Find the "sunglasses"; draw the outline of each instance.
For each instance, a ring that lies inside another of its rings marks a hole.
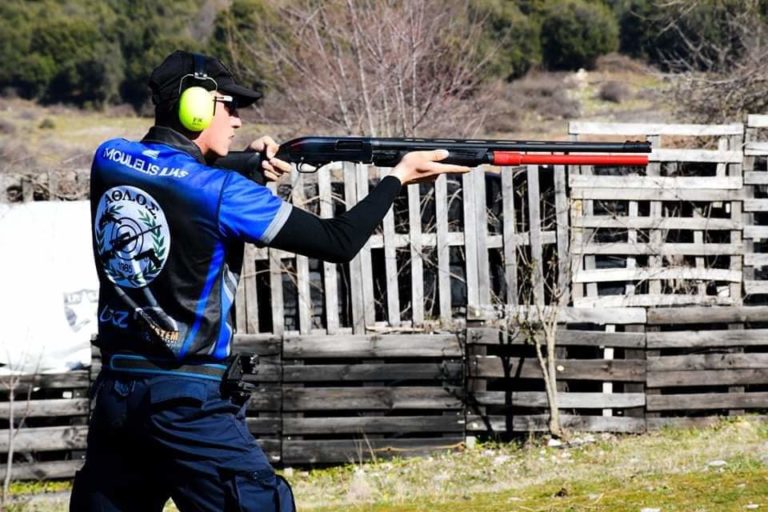
[[[214,98],[214,103],[222,103],[228,111],[230,115],[237,115],[238,106],[236,98],[229,96],[218,96]]]

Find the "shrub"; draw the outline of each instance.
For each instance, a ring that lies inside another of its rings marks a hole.
[[[616,81],[609,81],[603,84],[602,84],[599,90],[598,97],[602,100],[617,103],[622,103],[630,94],[629,88],[624,83]]]
[[[585,0],[567,0],[563,2],[554,2],[544,15],[541,30],[542,51],[544,64],[550,69],[561,70],[575,70],[580,68],[593,69],[597,58],[618,48],[618,24],[610,10],[604,4],[590,3]]]

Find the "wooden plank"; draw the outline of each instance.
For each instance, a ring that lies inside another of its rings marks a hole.
[[[567,307],[569,308],[560,308],[558,315],[558,323],[585,323],[601,325],[610,323],[617,324],[642,324],[646,322],[645,308],[617,308],[610,310],[587,308]],[[533,322],[538,318],[538,312],[533,308],[517,306],[487,306],[476,308],[468,307],[467,318],[489,322],[499,319],[513,319],[523,315]],[[549,312],[547,306],[543,310],[545,317]]]
[[[429,380],[460,380],[463,374],[463,365],[457,361],[452,363],[364,363],[321,365],[286,365],[282,367],[283,382],[327,382],[378,381]],[[256,374],[256,381],[263,376]]]
[[[739,201],[746,200],[744,189],[730,190],[686,189],[663,189],[657,190],[626,188],[585,188],[583,189],[572,189],[571,194],[571,199],[598,200],[627,200],[650,201]],[[659,219],[662,215],[650,215]]]
[[[570,408],[601,409],[608,407],[616,408],[639,407],[645,405],[645,394],[641,393],[608,394],[600,393],[559,392],[557,398],[559,408],[566,409]],[[511,400],[514,407],[548,407],[546,392],[525,392],[512,392]],[[506,405],[506,391],[489,391],[475,394],[474,398],[480,405]]]
[[[383,225],[382,236],[384,255],[386,280],[387,306],[387,318],[390,325],[397,326],[401,325],[399,287],[398,282],[398,274],[399,270],[397,262],[395,242],[394,207],[391,207],[388,211],[383,220]],[[443,188],[445,187],[443,178]]]
[[[282,427],[283,419],[277,416],[273,417],[247,417],[246,422],[249,431],[255,436],[274,435],[279,435]]]
[[[613,417],[570,415],[560,415],[562,426],[572,431],[587,432],[641,433],[645,431],[645,422],[644,418],[624,417]],[[490,432],[507,432],[507,417],[495,415],[482,418],[471,414],[467,419],[467,432],[488,432],[490,427]],[[515,415],[511,419],[514,432],[549,432],[549,415]]]
[[[411,271],[411,303],[412,321],[414,325],[422,325],[424,321],[424,286],[422,244],[421,237],[422,230],[421,225],[421,210],[419,190],[420,186],[416,184],[407,187],[409,218],[410,263]]]
[[[485,171],[475,172],[473,179],[473,186],[475,214],[474,216],[475,222],[470,229],[465,225],[464,229],[465,233],[470,234],[476,239],[475,246],[477,257],[476,261],[477,265],[478,290],[477,292],[478,304],[491,304],[491,292],[489,259],[487,243],[488,225],[488,220],[486,200],[486,194]],[[534,248],[536,243],[532,241]]]
[[[478,278],[478,259],[477,238],[474,236],[465,236],[464,257],[465,255],[465,274],[467,293],[467,302],[468,306],[478,306],[482,305],[479,297]],[[476,205],[477,199],[474,189],[475,175],[480,174],[483,172],[479,167],[469,172],[462,175],[463,201],[463,225],[465,231],[478,225],[479,219],[476,219]]]
[[[567,330],[559,327],[556,336],[556,345],[561,346],[586,346],[599,347],[603,346],[633,348],[645,348],[645,334],[638,332],[613,332],[578,330]],[[487,328],[481,329],[475,328],[471,330],[474,334],[470,337],[468,330],[468,344],[523,344],[528,342],[520,336],[502,340],[498,337],[499,329]],[[542,340],[544,336],[538,335]]]
[[[744,144],[744,156],[763,156],[768,155],[768,142],[762,141],[755,141]]]
[[[256,354],[260,356],[276,356],[280,355],[282,342],[280,338],[270,334],[246,335],[238,334],[234,336],[233,343],[234,352],[248,352]]]
[[[297,337],[288,337],[284,340],[283,357],[287,359],[326,358],[373,358],[396,357],[442,357],[449,358],[462,356],[463,351],[457,336],[452,334],[420,334],[398,335],[345,336],[315,336],[303,338]]]
[[[652,242],[631,244],[627,243],[608,243],[604,244],[590,243],[577,248],[573,248],[572,252],[576,253],[602,255],[625,255],[630,254],[655,256],[653,257],[672,255],[693,255],[714,256],[737,255],[743,254],[744,248],[743,244],[715,243],[696,244],[692,243],[670,243]],[[651,231],[661,233],[661,229]]]
[[[518,305],[518,279],[517,264],[518,244],[515,236],[516,228],[516,214],[514,200],[514,173],[513,168],[507,167],[500,168],[502,189],[503,245],[504,266],[506,289],[506,303],[512,305]]]
[[[768,329],[751,329],[742,331],[728,330],[684,331],[660,332],[647,333],[647,345],[649,349],[668,348],[726,347],[743,346],[759,346],[768,345]]]
[[[625,281],[642,281],[654,279],[669,280],[675,279],[690,280],[710,280],[736,282],[741,282],[742,272],[728,269],[684,267],[665,267],[659,269],[637,268],[627,268],[584,270],[580,271],[573,277],[573,281],[579,283]]]
[[[574,227],[593,228],[620,229],[699,230],[709,231],[716,230],[729,230],[740,229],[744,226],[741,221],[728,218],[677,217],[654,218],[650,217],[636,217],[605,215],[598,215],[594,216],[583,216],[574,218],[572,222]]]
[[[768,266],[768,253],[744,253],[744,264],[747,266],[756,266],[754,267]],[[749,280],[745,276],[745,281]]]
[[[754,172],[756,171],[744,171],[744,185],[768,185],[768,172],[762,171]]]
[[[370,326],[375,324],[375,306],[376,298],[374,294],[374,290],[370,240],[367,240],[358,254],[360,260],[361,282],[363,301],[364,326]],[[357,196],[356,203],[362,200],[368,195],[369,187],[369,167],[364,165],[356,165],[356,190]]]
[[[243,304],[237,303],[238,323],[240,320],[239,316],[242,312],[243,317],[244,327],[240,332],[249,333],[259,333],[259,317],[257,287],[256,282],[255,247],[251,244],[246,244],[244,249],[243,276],[241,285]]]
[[[85,398],[55,399],[31,400],[22,399],[17,398],[14,403],[14,418],[18,419],[23,418],[54,417],[80,416],[87,415],[89,411],[89,400]],[[8,420],[10,416],[10,402],[0,402],[0,420]]]
[[[284,330],[284,309],[282,275],[282,262],[272,250],[269,251],[270,256],[269,260],[270,282],[271,305],[272,315],[272,332],[279,336],[283,334]]]
[[[573,189],[590,188],[638,188],[656,190],[699,189],[730,190],[736,190],[742,188],[743,182],[742,177],[671,177],[649,176],[617,176],[595,175],[569,175],[569,184]]]
[[[744,281],[744,287],[745,293],[750,294],[768,294],[768,281],[756,280],[750,281]]]
[[[562,295],[562,304],[569,304],[571,294],[570,285],[571,281],[570,240],[569,211],[569,203],[567,195],[566,178],[566,166],[554,166],[554,177],[555,199],[557,243],[558,280],[556,293]]]
[[[329,334],[337,332],[339,325],[339,314],[337,280],[337,268],[335,264],[323,261],[323,275],[326,329]],[[320,204],[320,216],[324,218],[332,218],[334,208],[332,192],[331,179],[327,165],[319,169],[317,173],[318,192]]]
[[[623,382],[645,381],[645,360],[571,359],[558,359],[556,364],[557,372],[557,379],[570,379]],[[475,378],[512,378],[539,379],[544,378],[539,365],[535,359],[505,358],[497,356],[474,356],[469,358],[469,375]]]
[[[692,305],[698,306],[705,305],[731,305],[737,303],[734,299],[730,297],[699,295],[667,295],[644,294],[640,295],[614,295],[574,299],[573,304],[576,307],[587,308],[612,308],[635,307],[668,307]]]
[[[347,410],[382,410],[387,411],[405,409],[458,409],[462,407],[462,402],[459,396],[460,390],[450,390],[446,388],[422,386],[404,387],[391,387],[370,386],[366,387],[292,388],[288,388],[283,390],[283,411],[324,411]]]
[[[739,151],[713,150],[699,149],[664,149],[660,148],[653,150],[649,157],[649,161],[658,162],[689,162],[712,163],[740,163],[743,158],[743,153]]]
[[[452,323],[450,265],[450,248],[448,244],[448,236],[449,232],[448,215],[447,175],[440,175],[435,182],[436,249],[437,255],[437,267],[438,295],[440,314],[440,321],[443,326],[448,326]]]
[[[453,414],[444,416],[365,416],[321,418],[316,417],[306,418],[285,418],[283,426],[285,436],[316,434],[363,434],[380,434],[395,433],[401,435],[418,432],[431,432],[464,433],[464,415]]]
[[[359,253],[349,262],[350,280],[350,286],[352,321],[352,329],[355,334],[363,334],[366,328],[365,321],[365,300],[363,286],[363,281],[365,278],[362,273],[361,253]],[[358,202],[357,187],[356,164],[349,162],[343,162],[344,184],[344,197],[347,212]]]
[[[768,115],[760,114],[749,114],[747,117],[747,126],[751,128],[764,128],[768,127]]]
[[[298,299],[298,314],[299,332],[302,334],[308,334],[312,327],[313,308],[310,289],[310,283],[309,262],[307,257],[302,255],[296,255],[296,283]],[[295,206],[302,208],[306,208],[306,198],[304,190],[304,179],[299,173],[293,185],[292,194],[292,199]]]
[[[531,255],[530,268],[526,270],[531,273],[531,280],[533,292],[533,303],[543,305],[545,300],[544,291],[544,272],[543,249],[540,235],[541,233],[541,207],[540,203],[541,199],[539,181],[539,167],[534,165],[529,165],[526,169],[527,173],[528,189],[528,205],[530,228],[531,249],[530,253]]]
[[[755,240],[764,240],[768,239],[768,226],[756,226],[743,226],[743,237]]]
[[[14,440],[14,451],[18,453],[32,451],[78,450],[86,448],[86,439],[88,427],[84,425],[24,428],[17,429]],[[0,452],[7,452],[9,448],[9,430],[0,430]]]
[[[40,481],[58,479],[70,478],[74,477],[75,473],[82,468],[85,459],[69,460],[28,463],[13,462],[11,480],[21,481],[22,480],[36,480]],[[7,470],[7,465],[3,464],[0,467],[0,474],[5,475]]]
[[[699,137],[704,136],[739,135],[743,133],[744,127],[743,123],[721,124],[685,124],[639,123],[615,123],[571,121],[568,129],[570,134],[593,135],[606,135],[610,136],[623,135],[663,135]]]
[[[287,465],[300,464],[339,463],[337,462],[358,463],[362,460],[373,458],[379,459],[384,458],[421,455],[436,452],[458,449],[464,446],[464,436],[449,437],[402,439],[375,439],[371,438],[351,440],[284,440],[283,445],[283,463]]]
[[[75,370],[70,372],[57,374],[49,374],[27,375],[19,376],[17,391],[24,389],[28,386],[32,385],[37,388],[60,389],[82,388],[84,389],[89,387],[90,383],[88,370]]]
[[[247,406],[247,410],[250,412],[256,412],[258,413],[270,411],[270,412],[281,411],[282,397],[281,390],[275,386],[268,388],[262,386],[254,391],[249,400]]]
[[[657,372],[648,370],[647,377],[647,387],[656,387],[703,386],[764,384],[768,382],[768,367],[758,369],[724,370],[667,371]]]
[[[768,321],[768,306],[742,306],[738,307],[715,307],[687,308],[672,309],[668,308],[649,309],[647,315],[647,323],[660,325],[667,324],[710,323],[751,323]],[[746,330],[743,335],[748,336],[752,333],[760,334],[758,330]],[[768,330],[761,333],[764,337]]]
[[[764,212],[768,211],[768,199],[761,198],[757,199],[751,198],[745,198],[743,201],[743,211],[748,212]]]
[[[683,411],[720,409],[724,410],[736,408],[745,409],[768,409],[768,392],[752,392],[750,393],[712,393],[690,394],[656,395],[648,396],[646,408],[650,411]]]
[[[768,353],[709,353],[705,354],[679,355],[658,357],[651,357],[647,358],[648,371],[704,370],[741,369],[755,369],[768,368]]]

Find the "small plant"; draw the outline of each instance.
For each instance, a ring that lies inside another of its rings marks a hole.
[[[598,95],[601,100],[619,104],[626,100],[629,97],[630,93],[629,89],[626,84],[616,81],[608,81],[601,86]]]
[[[46,117],[41,122],[38,127],[40,129],[46,130],[50,129],[54,129],[56,126],[55,122],[50,118]]]

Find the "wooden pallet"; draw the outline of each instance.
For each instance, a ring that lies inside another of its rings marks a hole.
[[[85,369],[61,374],[52,374],[23,377],[15,387],[13,415],[16,432],[13,442],[14,461],[12,465],[12,479],[19,480],[66,478],[72,477],[82,464],[82,456],[86,446],[88,406],[87,390],[89,385],[89,373]],[[0,474],[5,475],[7,455],[11,446],[9,435],[9,421],[11,414],[8,389],[5,385],[0,392],[0,456],[3,462],[0,466]],[[9,377],[2,376],[0,382],[7,384]]]

